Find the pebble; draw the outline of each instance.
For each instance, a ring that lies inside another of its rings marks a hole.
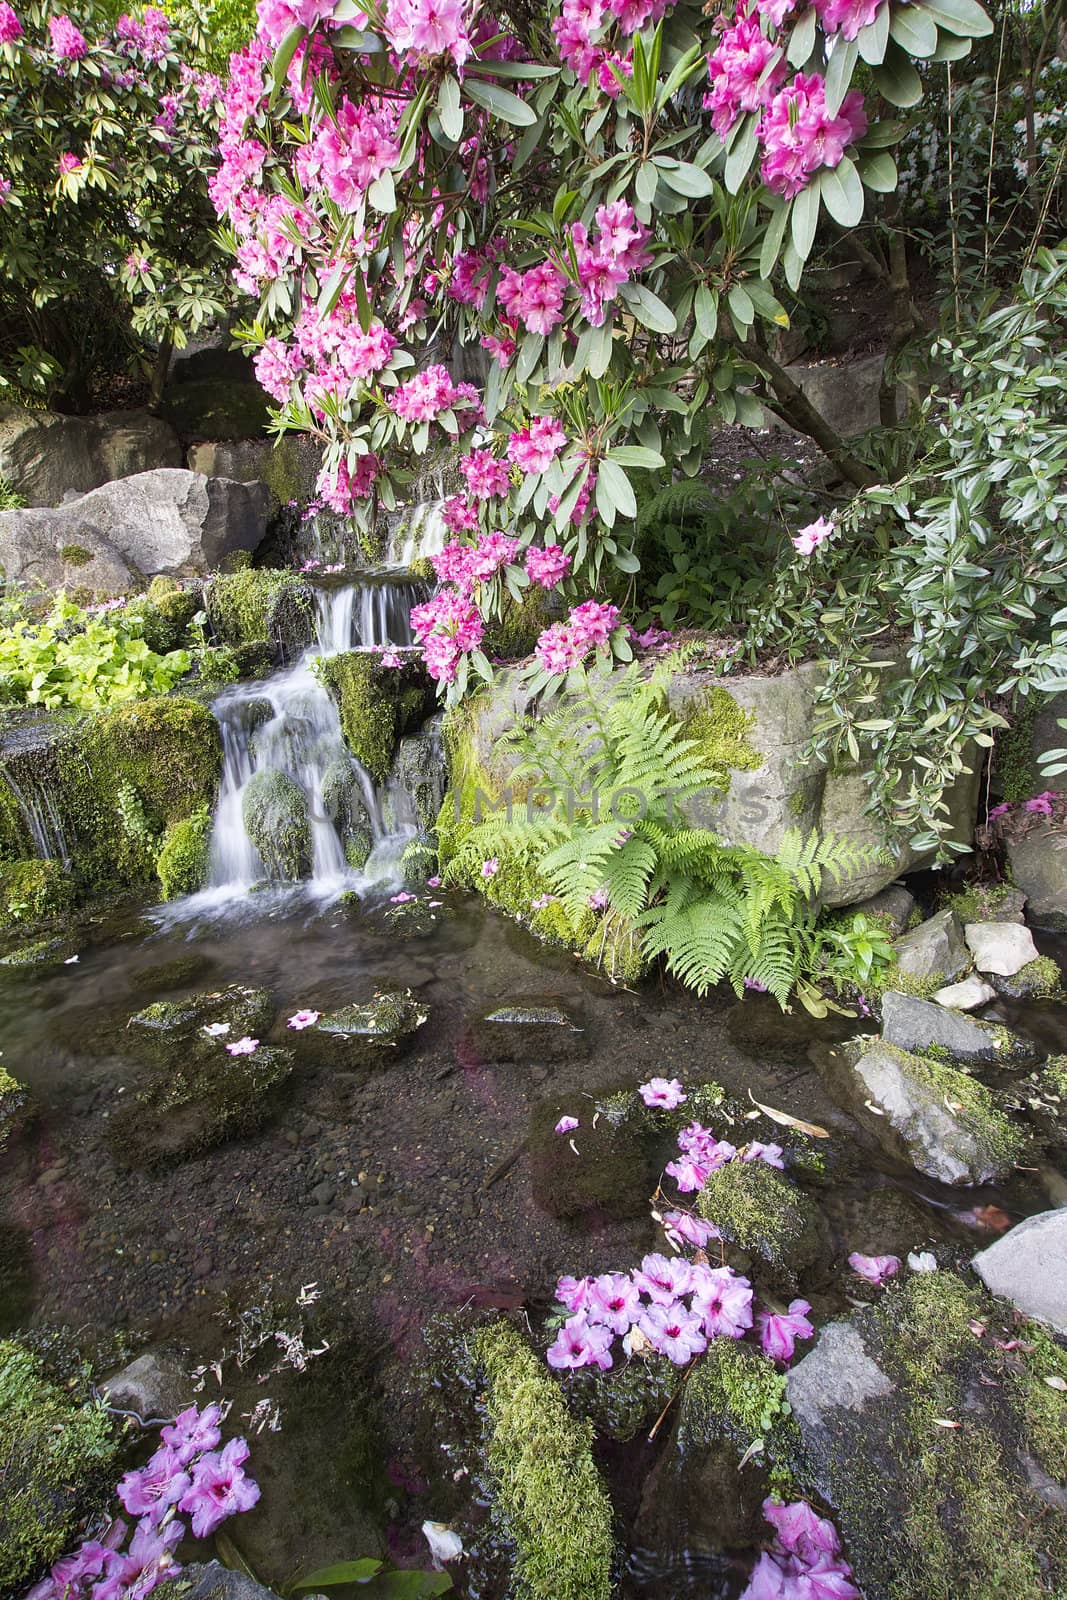
[[[315,1186],[311,1191],[311,1199],[314,1204],[325,1207],[332,1203],[336,1194],[336,1186],[331,1182],[324,1180]]]

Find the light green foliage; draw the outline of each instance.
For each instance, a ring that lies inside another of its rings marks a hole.
[[[165,835],[156,862],[156,869],[163,891],[164,899],[168,901],[195,892],[203,886],[207,866],[212,822],[211,815],[206,807],[202,807],[189,817],[171,825]]]
[[[198,4],[196,0],[164,0],[162,8],[183,30],[199,40],[199,60],[207,70],[225,78],[230,56],[248,44],[256,30],[256,13],[255,0],[211,0],[210,6]]]
[[[190,668],[192,657],[185,649],[156,653],[145,636],[146,616],[134,606],[94,616],[61,593],[43,623],[20,616],[0,634],[0,702],[92,711],[155,694],[167,693]]]
[[[764,1440],[763,1461],[787,1454],[797,1442],[786,1392],[786,1376],[755,1347],[726,1337],[713,1340],[687,1381],[683,1392],[679,1425],[679,1444],[683,1451],[705,1447],[713,1439],[724,1434],[735,1442],[741,1455],[757,1440]]]
[[[4,474],[0,474],[0,511],[14,510],[23,508],[26,503],[25,497],[16,491]]]
[[[816,967],[829,975],[838,989],[847,984],[865,991],[872,985],[889,981],[896,963],[892,942],[878,919],[863,912],[836,913],[819,920],[812,934],[812,951]]]
[[[485,1403],[489,1422],[488,1461],[496,1483],[497,1509],[517,1550],[513,1591],[517,1600],[610,1600],[613,1546],[611,1506],[592,1458],[593,1429],[570,1415],[555,1382],[515,1329],[500,1321],[476,1332],[472,1339],[473,1351],[486,1376]]]
[[[28,1103],[28,1096],[25,1088],[0,1065],[0,1149],[1,1151],[12,1129],[23,1119]]]
[[[73,1403],[45,1378],[36,1359],[13,1340],[0,1342],[0,1543],[0,1590],[12,1595],[61,1554],[76,1527],[79,1517],[107,1496],[107,1471],[115,1453],[107,1414],[101,1405]]]
[[[703,758],[716,773],[716,787],[725,793],[729,791],[731,771],[757,771],[763,759],[749,742],[748,735],[755,718],[754,713],[745,713],[725,688],[717,684],[705,693],[703,703],[685,716],[681,727],[685,737],[698,745]]]
[[[73,883],[58,861],[29,859],[11,862],[0,867],[0,928],[23,922],[33,922],[59,915],[71,907],[74,897]]]
[[[507,738],[522,752],[515,783],[552,789],[558,799],[550,811],[529,817],[518,807],[510,819],[494,816],[465,832],[445,870],[449,881],[471,879],[483,858],[534,869],[557,897],[564,917],[576,928],[599,896],[606,895],[605,920],[637,932],[646,959],[666,956],[668,969],[699,994],[726,977],[740,994],[746,977],[761,981],[783,1005],[808,969],[813,899],[826,876],[836,881],[877,855],[872,850],[788,832],[774,859],[745,845],[726,846],[711,831],[685,826],[683,805],[691,798],[721,791],[725,772],[698,741],[686,738],[666,707],[666,692],[677,663],[669,660],[648,675],[636,664],[620,675],[573,673],[569,691],[555,710],[519,728]],[[586,797],[595,788],[602,797],[599,817],[590,804],[567,806],[567,796]],[[620,797],[615,816],[609,813],[614,796]]]

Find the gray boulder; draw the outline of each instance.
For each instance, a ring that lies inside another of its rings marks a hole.
[[[266,484],[275,507],[293,501],[303,505],[314,497],[322,456],[321,446],[311,437],[290,434],[277,438],[229,439],[203,442],[191,445],[186,454],[186,464],[190,470],[212,477],[221,477],[244,483],[260,481]]]
[[[279,1600],[274,1591],[265,1588],[243,1572],[225,1566],[214,1560],[208,1563],[191,1565],[184,1568],[181,1577],[180,1600]]]
[[[880,423],[879,394],[885,357],[880,353],[866,358],[844,362],[793,363],[786,368],[788,375],[801,389],[809,401],[841,436],[848,437],[867,431]],[[768,409],[765,413],[765,425],[788,432],[795,431]],[[903,391],[898,384],[898,397]]]
[[[1022,968],[1038,958],[1038,952],[1029,929],[1014,922],[980,922],[966,924],[964,931],[966,942],[974,957],[974,963],[979,972],[990,973],[1009,978],[1015,976]]]
[[[390,785],[406,796],[418,826],[426,832],[435,828],[447,785],[447,769],[442,736],[443,717],[439,715],[429,720],[419,732],[401,739],[389,775]]]
[[[973,1258],[973,1266],[990,1291],[1009,1300],[1025,1315],[1050,1324],[1059,1334],[1067,1335],[1067,1206],[1027,1218]]]
[[[290,775],[280,770],[265,768],[253,774],[245,788],[242,799],[242,814],[246,830],[270,878],[288,881],[300,881],[310,876],[313,856],[312,835],[307,794]]]
[[[158,469],[111,482],[61,506],[0,512],[0,570],[8,580],[36,581],[48,588],[77,585],[101,594],[126,593],[150,576],[162,574],[181,578],[205,574],[237,551],[253,552],[266,532],[268,497],[265,487],[211,478],[179,469]]]
[[[862,1039],[826,1052],[819,1060],[830,1090],[890,1155],[907,1162],[928,1177],[949,1185],[977,1185],[1006,1178],[1025,1148],[1025,1137],[998,1108],[990,1091],[960,1070],[908,1053],[880,1039],[873,1042]]]
[[[963,938],[962,928],[954,912],[948,909],[936,914],[896,941],[895,948],[899,972],[921,980],[936,977],[951,979],[964,974],[970,967],[970,956]]]
[[[933,1047],[963,1062],[1023,1062],[1035,1059],[1037,1052],[1028,1042],[1001,1027],[994,1027],[960,1015],[944,1006],[894,992],[887,992],[881,1001],[883,1036],[887,1043],[907,1052],[925,1051]]]
[[[379,1065],[396,1060],[407,1047],[426,1020],[428,1014],[410,988],[377,991],[369,1000],[352,1004],[320,1015],[316,1022],[301,1031],[300,1048],[309,1056],[326,1067],[351,1070]]]
[[[181,448],[176,434],[167,422],[143,410],[110,412],[91,417],[74,417],[0,406],[0,473],[26,501],[29,507],[57,507],[72,493],[79,496],[117,479],[161,468],[181,467]]]
[[[1050,826],[1036,829],[1023,838],[1008,840],[1008,857],[1014,882],[1026,894],[1028,914],[1032,923],[1037,926],[1062,931],[1067,929],[1067,834]]]
[[[873,921],[884,927],[889,938],[894,940],[904,933],[916,906],[914,896],[902,884],[892,884],[869,899],[855,906],[854,910],[865,914]]]
[[[110,1408],[134,1413],[144,1426],[151,1419],[170,1419],[194,1399],[192,1381],[182,1365],[173,1353],[149,1351],[137,1358],[122,1370],[103,1380],[99,1386],[100,1392]]]

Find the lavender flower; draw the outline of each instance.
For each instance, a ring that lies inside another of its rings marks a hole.
[[[793,1358],[796,1338],[810,1339],[815,1331],[805,1315],[811,1308],[809,1303],[802,1299],[793,1299],[786,1313],[776,1314],[765,1311],[759,1312],[756,1319],[762,1350],[772,1360],[787,1362]]]
[[[877,1256],[867,1256],[854,1251],[848,1258],[849,1265],[859,1276],[876,1285],[881,1285],[900,1270],[901,1262],[899,1258],[893,1255]]]
[[[646,1106],[673,1110],[687,1099],[680,1082],[677,1078],[669,1080],[662,1077],[654,1077],[640,1086],[638,1091]]]
[[[576,1369],[586,1365],[595,1365],[602,1370],[607,1370],[614,1364],[610,1351],[613,1338],[611,1331],[604,1326],[590,1322],[584,1312],[579,1312],[568,1320],[547,1352],[547,1363],[557,1370]]]
[[[554,1131],[559,1135],[568,1134],[579,1127],[579,1119],[568,1115],[563,1115],[556,1124]]]
[[[243,1463],[249,1456],[249,1446],[243,1438],[236,1438],[229,1441],[222,1451],[203,1455],[193,1468],[192,1483],[179,1503],[179,1509],[190,1514],[194,1536],[205,1539],[230,1515],[251,1509],[261,1496],[259,1486],[243,1472]]]

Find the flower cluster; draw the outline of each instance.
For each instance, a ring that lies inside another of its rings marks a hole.
[[[429,601],[412,609],[411,624],[415,639],[421,645],[427,670],[437,682],[450,683],[455,680],[462,657],[480,646],[484,631],[484,623],[477,607],[469,593],[457,588],[445,588]]]
[[[142,1468],[124,1474],[116,1493],[127,1514],[138,1519],[129,1547],[122,1550],[128,1526],[117,1518],[103,1540],[86,1539],[77,1551],[55,1563],[48,1577],[31,1591],[30,1600],[143,1600],[157,1585],[180,1571],[173,1552],[188,1531],[178,1512],[188,1515],[193,1536],[206,1539],[230,1516],[250,1509],[259,1501],[260,1488],[243,1470],[250,1451],[244,1438],[233,1438],[220,1450],[222,1410],[216,1403],[201,1409],[191,1405],[161,1430],[161,1445]]]
[[[835,530],[831,519],[821,517],[812,523],[799,530],[796,536],[792,537],[791,541],[799,554],[810,555],[819,545],[832,536]]]
[[[611,603],[589,600],[572,609],[565,622],[556,623],[543,630],[536,643],[535,656],[542,669],[553,676],[565,674],[586,659],[592,650],[606,647],[615,628],[620,624],[620,610]]]
[[[567,436],[553,416],[537,416],[527,427],[509,434],[508,456],[526,475],[545,472],[567,442]]]
[[[480,414],[480,399],[476,389],[469,383],[454,384],[446,368],[440,365],[432,365],[397,387],[389,403],[398,416],[407,421],[433,421],[447,411],[460,411],[473,421],[473,414]]]
[[[525,568],[530,581],[548,590],[553,589],[568,576],[571,566],[571,557],[558,545],[553,543],[540,547],[532,546],[526,551]]]
[[[675,1181],[680,1191],[684,1193],[701,1191],[711,1173],[734,1161],[749,1162],[759,1160],[780,1170],[784,1169],[783,1151],[779,1145],[752,1141],[739,1148],[725,1140],[718,1140],[698,1122],[694,1122],[678,1134],[678,1144],[682,1159],[668,1163],[665,1170]]]
[[[774,1543],[761,1556],[740,1600],[861,1600],[860,1592],[852,1582],[852,1569],[841,1553],[841,1542],[837,1531],[830,1519],[819,1517],[806,1500],[784,1505],[767,1498],[763,1505],[763,1514],[775,1531]]]

